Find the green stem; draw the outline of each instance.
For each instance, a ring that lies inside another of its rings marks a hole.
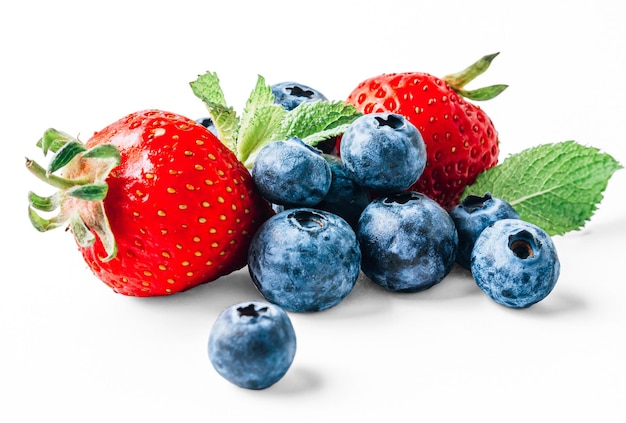
[[[85,179],[77,179],[73,180],[60,177],[56,175],[50,173],[36,162],[33,160],[26,158],[26,168],[34,175],[41,180],[57,188],[62,189],[68,189],[79,185],[83,185],[89,183],[89,180]]]
[[[465,86],[487,70],[492,62],[500,53],[495,53],[484,56],[460,72],[450,74],[442,78],[447,83],[460,95],[469,99],[482,101],[494,98],[508,87],[502,84],[485,87],[474,90],[464,90]]]
[[[443,78],[449,85],[455,89],[461,89],[470,82],[488,69],[493,60],[499,53],[486,55],[471,65],[459,72],[448,75]]]

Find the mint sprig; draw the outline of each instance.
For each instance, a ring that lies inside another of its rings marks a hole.
[[[513,206],[523,219],[539,226],[551,235],[559,235],[582,228],[595,212],[610,179],[614,172],[622,168],[621,164],[608,154],[602,153],[596,148],[584,146],[574,141],[563,142],[540,145],[509,156],[500,164],[480,174],[474,183],[466,188],[463,195],[484,195],[485,191],[506,200]]]
[[[262,76],[258,75],[257,82],[246,103],[242,115],[237,115],[233,108],[227,105],[216,73],[207,72],[189,84],[195,95],[203,101],[217,130],[218,137],[237,157],[246,167],[251,168],[257,153],[270,142],[297,137],[309,145],[314,146],[322,141],[342,134],[353,120],[361,115],[356,108],[341,101],[327,101],[305,102],[292,110],[288,111],[274,102],[274,95]]]
[[[224,94],[220,86],[219,79],[216,73],[207,72],[203,75],[200,75],[197,80],[190,83],[192,89],[195,95],[201,99],[208,107],[210,116],[218,131],[218,137],[227,147],[233,150],[236,144],[236,135],[239,129],[239,118],[233,108],[227,106]]]

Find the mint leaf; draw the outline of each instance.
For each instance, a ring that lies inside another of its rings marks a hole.
[[[280,127],[282,119],[287,112],[283,107],[274,103],[274,96],[270,86],[266,84],[264,78],[259,75],[257,79],[257,84],[247,100],[241,120],[236,148],[236,152],[237,156],[244,164],[249,161],[250,155],[257,151],[274,138],[274,135]]]
[[[274,97],[270,86],[266,85],[264,78],[259,75],[257,79],[257,83],[254,89],[251,93],[246,103],[240,125],[240,136],[248,131],[248,127],[250,123],[254,118],[258,109],[268,105],[272,105],[274,102]]]
[[[268,105],[274,104],[274,100],[275,98],[270,86],[266,84],[265,79],[260,75],[258,75],[257,82],[246,103],[244,110],[244,116],[247,114],[253,114],[256,108]]]
[[[283,122],[281,130],[281,137],[286,138],[298,137],[306,143],[313,146],[322,141],[335,136],[342,134],[350,123],[360,116],[355,107],[340,101],[329,102],[319,101],[314,102],[305,102],[287,113]]]
[[[603,193],[613,173],[623,167],[609,154],[602,153],[596,148],[583,146],[572,140],[533,147],[508,157],[500,164],[480,174],[474,183],[466,188],[463,195],[484,195],[485,191],[506,200],[513,206],[523,219],[539,226],[551,235],[559,235],[582,228],[594,213],[603,197]]]
[[[260,107],[255,107],[253,115],[245,114],[247,123],[245,127],[240,132],[236,152],[238,159],[247,167],[251,168],[257,152],[268,143],[282,138],[277,138],[273,135],[279,130],[286,111],[282,106],[275,104],[271,104]]]
[[[193,93],[204,102],[208,110],[210,116],[217,130],[218,137],[227,147],[233,151],[235,150],[240,123],[239,118],[233,108],[227,106],[224,95],[219,83],[219,79],[216,73],[206,72],[205,74],[199,75],[197,79],[190,83]]]
[[[325,101],[305,102],[289,112],[280,105],[275,103],[274,95],[262,76],[258,75],[257,82],[246,103],[240,119],[233,109],[227,105],[216,73],[207,72],[190,83],[193,93],[204,102],[217,129],[218,137],[237,157],[246,167],[251,168],[259,150],[270,142],[296,137],[313,146],[322,141],[343,134],[351,122],[361,115],[353,106],[340,101],[331,102]]]
[[[216,73],[206,72],[205,74],[199,75],[197,79],[190,83],[193,93],[199,98],[205,102],[211,103],[220,106],[220,105],[226,107],[225,97],[220,85],[219,79]]]
[[[301,138],[303,142],[309,145],[314,146],[323,141],[328,139],[342,134],[346,131],[350,124],[346,123],[324,130],[323,130]]]

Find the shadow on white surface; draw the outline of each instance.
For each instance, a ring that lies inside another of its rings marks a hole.
[[[588,304],[581,298],[568,291],[563,290],[562,292],[553,292],[545,299],[541,302],[534,305],[526,309],[520,310],[511,310],[514,312],[521,312],[532,316],[536,316],[542,318],[546,318],[549,316],[561,316],[565,314],[575,313],[579,313],[588,309]]]
[[[269,395],[281,396],[288,395],[298,395],[318,391],[323,388],[324,384],[320,373],[312,369],[305,366],[300,366],[295,363],[293,365],[281,380],[266,390]]]
[[[149,307],[153,306],[165,310],[170,309],[177,310],[182,307],[188,310],[193,309],[200,311],[209,312],[216,315],[229,306],[240,302],[256,300],[262,300],[263,298],[252,282],[247,271],[247,267],[213,281],[197,286],[189,290],[169,296],[142,298],[135,299],[144,306]]]

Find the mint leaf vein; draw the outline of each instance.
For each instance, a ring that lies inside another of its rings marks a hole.
[[[506,158],[501,164],[480,174],[474,183],[466,188],[463,196],[472,195],[483,195],[486,191],[506,200],[515,208],[522,218],[541,227],[551,235],[559,235],[582,228],[592,216],[603,197],[603,193],[613,173],[623,167],[613,157],[592,147],[584,146],[574,141],[566,141],[558,143],[546,144],[530,148]]]

